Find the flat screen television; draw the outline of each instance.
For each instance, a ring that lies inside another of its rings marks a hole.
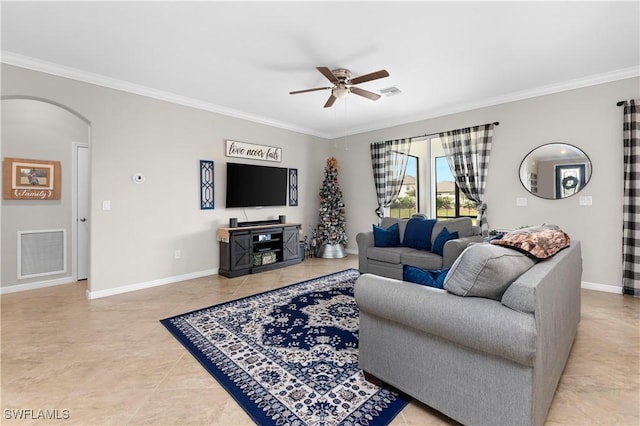
[[[255,165],[238,163],[227,163],[226,208],[249,207],[278,206],[286,206],[288,183],[288,173],[287,168]]]

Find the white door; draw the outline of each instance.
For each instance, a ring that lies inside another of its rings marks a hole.
[[[89,260],[89,241],[90,185],[90,167],[89,148],[85,145],[76,145],[76,158],[77,212],[76,222],[77,230],[76,234],[77,264],[77,280],[83,280],[88,278]]]

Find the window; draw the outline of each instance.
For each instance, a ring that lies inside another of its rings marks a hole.
[[[400,193],[397,198],[391,203],[390,208],[389,216],[399,218],[408,218],[418,211],[419,201],[418,197],[419,191],[418,156],[408,155],[407,166]]]
[[[432,163],[434,166],[434,204],[436,211],[436,218],[445,220],[460,217],[471,217],[475,225],[477,217],[477,210],[474,202],[468,199],[455,183],[455,180],[450,169],[439,138],[432,138],[431,151]]]

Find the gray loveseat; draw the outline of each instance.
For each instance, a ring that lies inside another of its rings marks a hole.
[[[361,275],[355,285],[355,298],[360,310],[359,351],[360,367],[366,372],[464,424],[501,425],[518,425],[543,424],[573,343],[580,318],[580,292],[582,265],[580,242],[574,240],[569,247],[531,267],[508,286],[499,300],[481,297],[463,297],[443,290],[370,274]]]
[[[428,270],[437,270],[450,267],[463,250],[467,247],[469,243],[483,241],[478,226],[473,226],[470,218],[465,217],[436,222],[433,228],[431,239],[432,245],[441,230],[446,227],[449,232],[458,232],[459,239],[448,240],[445,244],[442,256],[432,252],[408,247],[375,247],[373,231],[364,232],[356,235],[356,241],[358,246],[359,262],[359,272],[364,273],[370,273],[396,279],[403,279],[403,265],[409,265]],[[399,233],[402,244],[404,238],[404,233],[408,219],[401,219],[384,217],[379,225],[383,228],[387,228],[398,222],[400,229]]]

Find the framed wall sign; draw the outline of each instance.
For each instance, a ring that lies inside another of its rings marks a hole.
[[[228,157],[233,157],[259,160],[275,162],[282,162],[282,148],[248,143],[229,140],[226,140],[226,148],[225,155]]]
[[[61,194],[61,165],[59,161],[49,161],[13,158],[5,158],[3,161],[3,199],[8,200],[60,200]]]

